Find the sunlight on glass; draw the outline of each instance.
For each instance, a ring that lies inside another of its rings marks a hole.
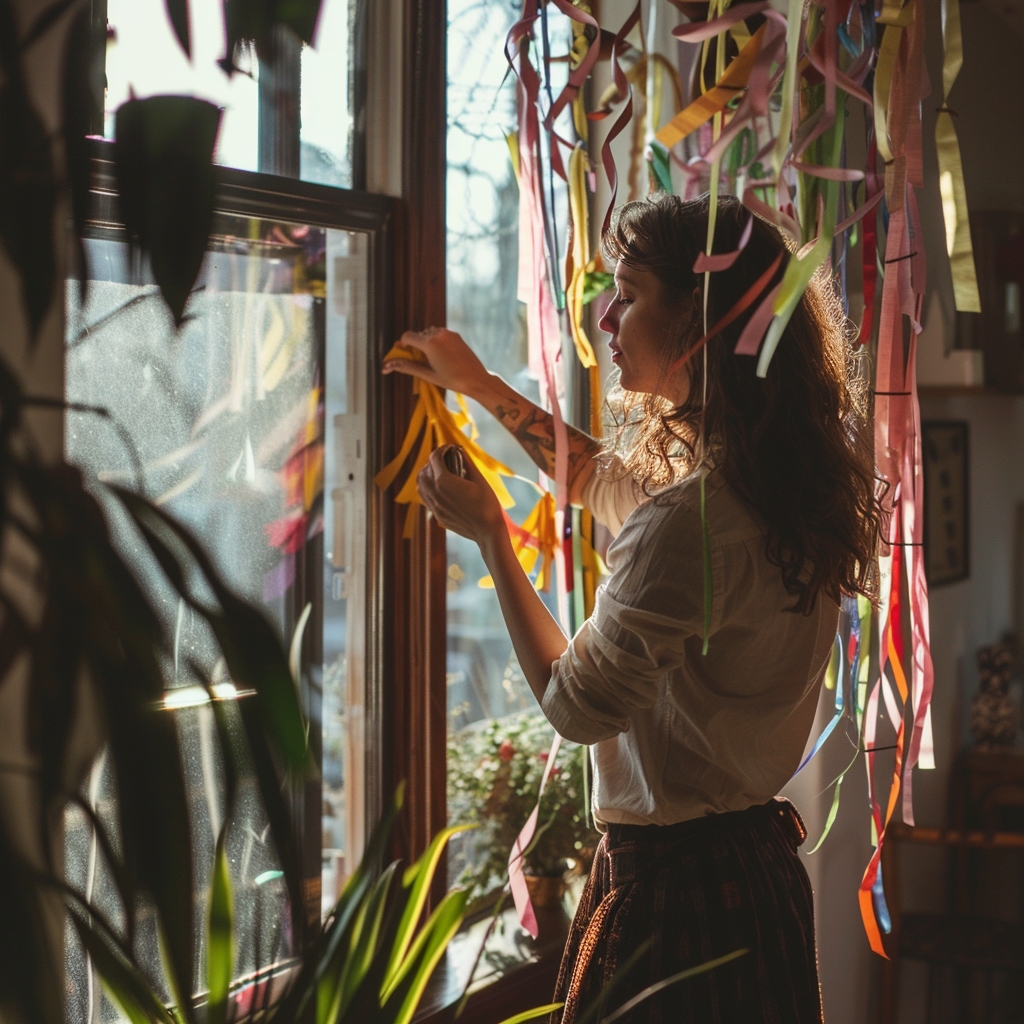
[[[351,58],[351,36],[352,0],[324,0],[313,47],[303,47],[301,62],[301,176],[302,180],[340,187],[352,187],[351,139],[353,127],[349,81]]]
[[[166,693],[162,701],[162,708],[169,710],[175,710],[188,707],[196,707],[210,703],[210,693],[201,685],[190,685],[171,690]],[[214,698],[218,700],[232,700],[252,694],[256,691],[249,689],[237,689],[233,683],[214,683],[211,688]]]

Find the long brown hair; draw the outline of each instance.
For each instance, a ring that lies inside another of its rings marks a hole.
[[[702,467],[719,470],[766,526],[766,558],[781,569],[786,590],[796,598],[792,610],[809,614],[820,592],[836,600],[843,594],[875,596],[873,562],[882,521],[867,412],[867,389],[855,369],[841,305],[829,276],[817,275],[791,317],[764,378],[756,377],[756,358],[733,353],[750,311],[708,341],[706,351],[689,360],[690,392],[679,407],[657,396],[625,394],[621,408],[631,441],[620,455],[647,495]],[[607,257],[654,274],[667,288],[673,308],[685,309],[665,356],[665,369],[687,352],[703,334],[703,311],[691,296],[703,293],[704,279],[692,269],[706,242],[709,211],[708,197],[688,202],[664,192],[621,207],[604,241]],[[775,227],[756,217],[749,240],[730,268],[711,273],[706,322],[711,327],[726,315],[787,246]],[[737,250],[749,213],[734,196],[719,199],[713,250],[720,253]],[[786,262],[784,258],[769,287],[781,280]]]

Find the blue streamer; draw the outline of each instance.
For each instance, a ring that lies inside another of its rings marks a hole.
[[[836,714],[821,733],[810,751],[794,773],[794,777],[804,768],[820,749],[831,734],[840,720],[843,716],[844,702],[844,661],[841,636],[837,634],[835,643],[838,659],[838,670],[836,684],[836,695],[835,702]]]
[[[875,913],[879,926],[884,933],[889,934],[892,928],[890,915],[888,910],[884,892],[881,864],[879,863],[875,881],[872,887],[872,900]]]

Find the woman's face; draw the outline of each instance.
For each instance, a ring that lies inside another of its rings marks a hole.
[[[689,385],[689,373],[686,365],[669,379],[665,378],[666,362],[671,352],[672,342],[682,327],[680,303],[669,295],[667,287],[654,273],[618,262],[615,273],[616,294],[599,322],[599,327],[611,336],[609,343],[613,363],[620,368],[620,385],[625,390],[659,395],[679,405],[686,399]]]

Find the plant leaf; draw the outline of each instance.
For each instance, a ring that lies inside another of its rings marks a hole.
[[[558,1002],[539,1006],[515,1015],[501,1022],[501,1024],[523,1024],[523,1022],[543,1016],[561,1009],[564,1003]]]
[[[63,16],[70,8],[79,4],[81,0],[56,0],[37,16],[20,42],[20,48],[23,53],[49,31]]]
[[[150,893],[157,910],[166,952],[168,982],[186,1019],[193,1020],[190,997],[194,978],[194,875],[191,825],[177,732],[172,714],[142,700],[133,688],[132,663],[125,666],[110,664],[106,669],[108,688],[104,710],[109,727],[109,748],[118,787],[119,834],[124,844],[126,866],[141,888]]]
[[[398,862],[393,862],[382,874],[368,896],[353,932],[351,944],[336,986],[337,993],[333,1002],[335,1014],[343,1015],[352,1002],[360,986],[366,982],[375,958],[380,955],[380,940],[382,924],[399,866]],[[333,1024],[334,1018],[329,1018],[327,1024]]]
[[[233,976],[234,960],[232,891],[225,845],[226,825],[221,831],[217,842],[209,903],[207,960],[208,964],[208,987],[207,1024],[226,1024],[230,985]]]
[[[124,1013],[132,1024],[175,1024],[174,1018],[153,991],[146,980],[136,968],[119,956],[81,916],[81,912],[70,908],[69,915],[82,943],[98,972],[106,992]]]
[[[185,96],[154,96],[125,102],[116,113],[114,153],[121,213],[136,259],[148,255],[153,276],[178,326],[184,320],[184,310],[201,268],[213,223],[216,187],[213,158],[222,110],[203,100]]]
[[[385,975],[382,998],[386,999],[408,968],[405,958],[413,939],[415,927],[422,913],[433,877],[445,845],[451,836],[474,826],[468,825],[459,825],[446,828],[436,835],[420,859],[408,869],[403,880],[403,885],[412,889],[398,928],[398,932]]]
[[[306,957],[295,982],[280,1004],[277,1017],[284,1022],[303,1019],[311,995],[318,993],[319,981],[334,969],[335,960],[349,935],[349,930],[371,884],[372,874],[376,870],[388,843],[393,825],[404,800],[404,783],[397,788],[390,804],[372,832],[361,860],[346,883],[317,941],[314,953]]]
[[[11,844],[5,828],[0,833],[0,905],[3,916],[3,926],[0,930],[0,1018],[44,1024],[60,1024],[65,1020],[63,1001],[58,995],[63,989],[63,964],[54,960],[51,938],[44,934],[41,925],[45,919],[38,892],[29,879],[23,863]]]
[[[238,45],[244,41],[254,41],[259,54],[264,57],[272,53],[272,41],[274,30],[278,26],[289,29],[303,42],[312,44],[323,0],[267,0],[257,3],[252,0],[224,0],[226,51],[221,63],[225,70],[233,70],[233,56]]]
[[[451,940],[457,932],[465,915],[468,894],[467,890],[457,890],[447,894],[430,917],[415,945],[423,949],[418,964],[409,979],[399,1008],[392,1019],[394,1024],[408,1024],[416,1010],[430,976]]]
[[[187,57],[191,60],[190,29],[190,24],[188,0],[165,0],[167,13],[179,43]]]

